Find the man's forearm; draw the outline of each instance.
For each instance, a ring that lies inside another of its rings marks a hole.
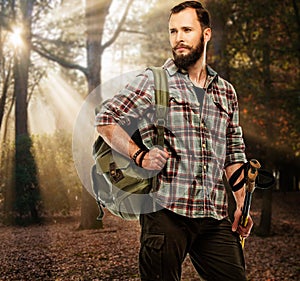
[[[111,125],[97,126],[97,130],[98,132],[105,141],[106,142],[115,150],[127,157],[132,158],[132,157],[139,148],[136,144],[130,137],[125,130],[120,127],[120,126],[116,124],[117,125]]]
[[[245,189],[243,186],[242,188],[235,192],[232,193],[234,193],[235,201],[236,199],[237,208],[240,209],[243,207],[245,195]],[[233,164],[225,168],[225,171],[227,179],[229,179],[232,175],[238,168],[242,166],[242,163],[235,163],[237,164]],[[237,180],[236,183],[240,182],[244,177],[244,173],[242,172],[240,176]]]

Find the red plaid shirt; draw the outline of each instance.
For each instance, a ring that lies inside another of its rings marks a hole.
[[[239,124],[238,102],[236,94],[232,85],[220,77],[211,68],[207,67],[208,76],[207,81],[207,88],[204,95],[203,106],[201,107],[197,98],[194,87],[188,75],[180,72],[171,58],[163,65],[167,72],[169,87],[169,106],[165,132],[165,146],[169,152],[170,156],[165,167],[159,174],[159,189],[155,195],[159,204],[168,209],[178,214],[194,218],[209,217],[221,219],[227,216],[227,201],[226,191],[222,179],[224,168],[231,164],[246,161],[244,142],[242,136],[242,130]],[[155,103],[153,73],[147,69],[110,100],[106,102],[101,111],[96,117],[96,125],[106,125],[118,123],[122,125],[133,125],[132,120],[138,120],[138,126],[144,143],[149,149],[153,146],[153,142],[156,132],[154,122]]]

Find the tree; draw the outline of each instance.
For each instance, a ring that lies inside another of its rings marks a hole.
[[[299,93],[299,47],[299,14],[297,4],[293,1],[225,1],[211,1],[207,3],[213,17],[213,29],[216,19],[223,18],[223,28],[222,37],[226,37],[222,48],[221,57],[213,55],[213,64],[216,69],[227,69],[226,77],[235,85],[240,101],[241,122],[243,126],[248,149],[249,157],[256,157],[260,155],[260,161],[269,166],[268,168],[281,170],[283,166],[296,167],[299,162]],[[267,149],[271,149],[270,153],[266,154]],[[270,22],[274,23],[269,27],[267,26]],[[213,31],[213,39],[215,35]]]
[[[35,222],[39,221],[38,207],[39,201],[39,191],[38,187],[36,166],[34,158],[31,151],[32,145],[31,139],[28,132],[28,116],[27,112],[28,104],[28,83],[31,47],[31,33],[32,17],[34,5],[34,0],[27,0],[20,3],[20,16],[23,24],[22,33],[22,41],[24,42],[24,46],[16,51],[14,59],[14,94],[16,98],[15,107],[15,166],[16,214],[18,222],[21,223],[27,222],[27,220]]]
[[[10,188],[6,185],[6,197],[11,199],[6,200],[6,211],[12,215],[11,219],[15,218],[18,222],[23,223],[29,221],[38,221],[38,216],[39,194],[35,162],[31,152],[31,141],[28,130],[27,108],[30,96],[29,88],[29,77],[31,57],[31,39],[32,21],[35,1],[31,0],[25,1],[1,1],[1,20],[0,24],[1,32],[1,77],[4,79],[1,81],[2,91],[0,101],[0,126],[3,130],[3,140],[6,142],[8,118],[14,104],[15,114],[15,124],[14,128],[15,144],[14,171],[14,188]],[[2,151],[1,162],[2,164],[5,157],[6,149]],[[10,86],[13,84],[13,92]],[[3,121],[6,115],[6,122]],[[4,172],[3,167],[0,172]],[[10,101],[10,106],[7,102]],[[6,165],[8,170],[9,165]]]
[[[101,83],[101,59],[104,51],[116,41],[120,33],[124,31],[124,25],[130,9],[134,1],[130,0],[127,3],[121,18],[111,33],[111,37],[104,42],[104,24],[110,8],[113,2],[112,0],[99,1],[91,0],[87,0],[86,3],[85,17],[86,25],[86,52],[87,64],[86,66],[76,63],[72,60],[68,60],[64,57],[60,56],[56,49],[46,48],[45,43],[50,42],[45,38],[39,37],[39,41],[34,43],[33,49],[44,58],[54,61],[66,68],[79,70],[84,74],[87,80],[88,88],[88,93],[90,93],[98,87]],[[102,227],[101,223],[95,220],[98,210],[95,200],[83,186],[82,193],[82,198],[81,217],[80,228],[84,229]],[[90,176],[88,172],[86,176]]]
[[[4,119],[5,113],[5,108],[8,102],[11,93],[12,83],[14,55],[13,46],[13,39],[9,33],[11,31],[9,25],[9,21],[11,21],[11,15],[15,7],[10,5],[5,1],[1,1],[0,22],[0,83],[1,90],[0,95],[0,131],[4,123]],[[4,44],[8,41],[11,44]]]
[[[263,86],[265,94],[265,101],[268,108],[271,106],[271,97],[273,92],[271,78],[271,51],[270,40],[271,24],[270,26],[271,14],[273,13],[272,9],[268,9],[265,13],[265,18],[264,25],[262,33],[262,62],[263,82]],[[271,229],[272,207],[272,187],[263,191],[263,200],[261,216],[258,233],[264,236],[269,236]],[[267,138],[272,140],[274,136],[273,135],[273,122],[274,114],[272,110],[267,117],[267,122],[269,125],[266,131]],[[273,168],[271,163],[268,160],[272,158],[272,150],[270,146],[267,146],[266,153],[266,161],[269,167]]]
[[[295,1],[226,1],[209,1],[209,8],[212,14],[221,17],[220,12],[224,18],[223,34],[226,38],[223,47],[221,60],[215,60],[216,68],[227,69],[227,76],[236,87],[240,99],[241,115],[241,121],[245,131],[245,137],[248,149],[248,158],[255,158],[259,156],[262,163],[265,168],[281,171],[281,178],[285,178],[282,166],[288,167],[290,171],[296,170],[299,165],[299,86],[298,78],[299,74],[299,48],[299,18],[298,7]],[[272,190],[267,190],[264,197],[260,226],[260,233],[267,236],[270,232],[271,222]],[[281,184],[281,188],[285,190],[289,188],[287,183]]]
[[[37,179],[35,162],[32,152],[32,143],[28,127],[28,104],[36,86],[43,75],[43,71],[34,66],[31,53],[32,26],[35,20],[35,15],[42,9],[41,4],[35,1],[12,1],[2,0],[1,5],[0,38],[1,76],[0,83],[2,91],[0,97],[0,123],[2,148],[1,151],[1,183],[2,187],[1,192],[4,197],[4,210],[10,223],[16,220],[20,223],[25,223],[31,221],[38,221],[38,211],[40,204],[39,191]],[[14,143],[14,148],[11,148],[11,143]],[[14,157],[10,154],[14,150]],[[14,120],[15,126],[12,125]]]

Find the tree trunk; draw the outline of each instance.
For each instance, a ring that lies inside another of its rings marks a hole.
[[[228,56],[226,53],[226,47],[228,43],[228,32],[227,25],[228,19],[232,13],[232,9],[229,4],[222,1],[207,1],[207,7],[213,16],[213,33],[211,45],[212,45],[212,52],[209,51],[210,45],[208,49],[208,56],[213,53],[214,59],[213,57],[214,64],[212,64],[212,67],[218,70],[218,74],[225,79],[230,80],[230,65],[228,62]]]
[[[271,231],[272,211],[272,195],[273,189],[272,187],[265,190],[263,190],[263,198],[262,205],[260,223],[257,232],[258,235],[265,236],[269,236]]]
[[[30,54],[29,50],[24,48],[25,49],[20,49],[16,52],[15,56],[14,71],[14,92],[16,97],[15,112],[15,120],[16,138],[23,135],[28,135],[28,122],[27,105],[28,81],[29,59]]]
[[[263,46],[263,79],[265,95],[266,103],[266,108],[272,108],[271,101],[272,88],[271,75],[270,64],[271,66],[270,53],[271,48],[269,40],[270,36],[271,29],[270,24],[270,11],[266,12],[265,24],[263,34],[264,45]],[[258,234],[265,236],[269,236],[271,231],[272,209],[272,188],[268,188],[270,189],[263,190],[263,204],[261,214],[260,222],[258,230]],[[267,120],[267,136],[266,157],[266,164],[269,170],[273,168],[272,157],[273,151],[272,153],[273,129],[273,112],[271,109],[268,113],[266,120]]]
[[[87,64],[88,72],[87,76],[88,86],[88,93],[90,93],[98,87],[101,83],[101,58],[103,53],[103,49],[101,45],[103,33],[103,29],[105,22],[106,15],[108,14],[109,8],[113,0],[105,1],[86,0],[86,14],[87,36],[86,44],[87,48]],[[97,204],[95,198],[89,193],[83,185],[82,191],[81,214],[80,229],[85,229],[102,228],[103,226],[102,221],[96,221],[99,212]]]
[[[2,26],[0,26],[0,68],[1,66],[0,73],[2,81],[2,91],[0,99],[0,131],[1,129],[4,117],[5,108],[5,104],[6,104],[9,87],[11,80],[12,65],[12,61],[10,58],[7,63],[4,57],[3,45],[4,41],[2,33]],[[5,12],[4,7],[4,3],[2,3],[1,10],[1,11],[4,15]]]
[[[8,72],[4,79],[2,90],[2,95],[0,99],[0,129],[1,131],[2,123],[4,118],[5,106],[7,98],[8,90],[9,86],[10,78],[11,67],[9,66]]]
[[[28,104],[27,100],[28,94],[28,79],[31,48],[31,22],[34,3],[34,0],[21,1],[21,8],[23,28],[22,40],[24,44],[15,50],[14,75],[14,93],[16,98],[15,109],[15,144],[16,148],[15,153],[15,188],[16,192],[15,205],[15,212],[17,223],[22,224],[30,222],[38,222],[39,218],[37,209],[37,205],[39,200],[37,177],[37,171],[35,161],[31,151],[32,144],[28,132],[28,113],[27,115]]]

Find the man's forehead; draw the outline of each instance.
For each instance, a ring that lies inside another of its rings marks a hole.
[[[184,27],[199,25],[200,27],[200,23],[198,20],[197,14],[195,9],[190,8],[186,8],[178,13],[174,14],[171,15],[169,22],[169,27],[172,28],[176,28],[186,26]]]

